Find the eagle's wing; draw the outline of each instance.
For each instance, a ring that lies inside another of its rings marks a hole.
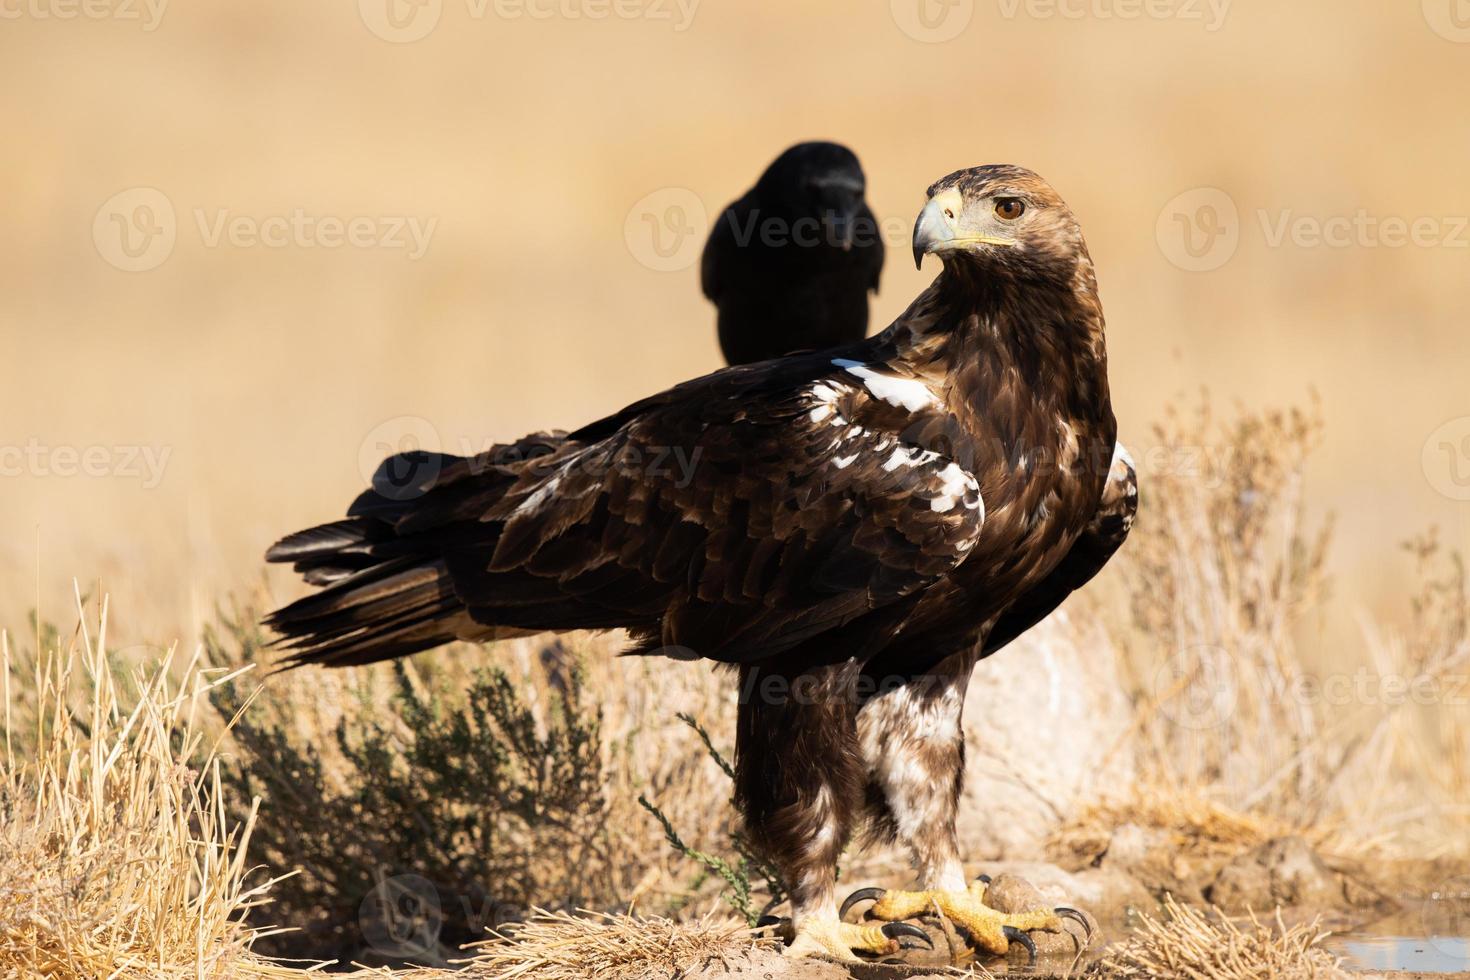
[[[975,476],[948,457],[902,442],[896,433],[850,421],[871,397],[864,387],[816,378],[795,387],[771,377],[794,369],[761,367],[720,372],[657,397],[570,436],[550,452],[510,466],[467,458],[443,462],[428,492],[399,501],[365,494],[351,513],[376,529],[363,535],[374,560],[442,565],[447,588],[474,621],[488,628],[526,630],[629,628],[643,650],[681,646],[700,656],[732,662],[763,658],[920,590],[963,562],[980,534],[984,513]],[[361,578],[332,586],[342,593],[372,585]],[[308,635],[298,659],[311,661],[311,639]],[[276,560],[297,559],[286,547]]]
[[[1060,563],[1039,583],[1023,595],[999,618],[985,639],[982,657],[995,653],[1055,610],[1066,598],[1093,578],[1124,543],[1131,529],[1138,503],[1137,473],[1132,458],[1120,442],[1115,447],[1108,478],[1097,511]]]

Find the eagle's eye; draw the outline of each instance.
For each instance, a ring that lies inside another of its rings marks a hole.
[[[1013,221],[1019,218],[1025,211],[1025,203],[1017,198],[1006,197],[996,199],[994,211],[999,218],[1008,221]]]

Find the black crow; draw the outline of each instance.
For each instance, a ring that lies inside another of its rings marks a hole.
[[[728,364],[751,363],[799,350],[821,350],[864,338],[868,324],[868,291],[877,292],[884,255],[880,229],[864,198],[865,176],[857,158],[848,148],[828,141],[796,144],[778,157],[763,173],[754,187],[720,214],[706,244],[701,267],[703,292],[718,308],[718,336]]]

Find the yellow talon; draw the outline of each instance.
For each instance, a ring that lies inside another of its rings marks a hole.
[[[1061,931],[1062,925],[1059,916],[1051,910],[1043,909],[1021,913],[1002,913],[983,904],[985,883],[975,882],[966,891],[887,891],[868,911],[873,918],[890,921],[899,921],[920,916],[936,908],[946,917],[965,928],[978,948],[998,956],[1006,954],[1011,944],[1006,932],[1007,927],[1025,933],[1036,930]]]
[[[844,961],[854,961],[858,959],[854,954],[859,952],[882,956],[897,954],[902,948],[898,936],[910,936],[923,942],[932,949],[932,943],[925,932],[912,925],[900,923],[868,924],[853,924],[834,920],[819,919],[803,922],[788,950],[788,955],[795,957],[821,955]]]
[[[787,954],[796,957],[823,955],[842,960],[853,960],[855,951],[879,955],[886,955],[898,952],[899,942],[883,934],[880,925],[861,925],[821,920],[801,926]]]

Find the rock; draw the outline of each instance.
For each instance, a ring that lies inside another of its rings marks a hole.
[[[1344,907],[1347,903],[1342,881],[1300,837],[1292,836],[1273,840],[1244,855],[1239,856],[1223,867],[1205,893],[1206,899],[1227,911],[1242,911],[1248,908],[1267,911],[1277,906],[1301,906],[1317,911]]]
[[[993,877],[985,892],[985,904],[994,910],[1012,914],[1052,907],[1053,903],[1045,899],[1037,888],[1024,878],[1016,874],[1006,872]]]
[[[1107,921],[1122,921],[1131,910],[1154,912],[1159,902],[1144,884],[1128,872],[1118,868],[1100,867],[1082,870],[1074,875],[1075,903],[1094,911]]]
[[[1124,869],[1134,869],[1157,863],[1162,855],[1167,855],[1172,850],[1170,838],[1167,832],[1157,828],[1148,828],[1133,824],[1125,824],[1113,830],[1103,857],[1104,863]]]
[[[979,866],[979,870],[992,875],[992,887],[1004,876],[1019,876],[1032,886],[1046,906],[1070,905],[1105,921],[1121,920],[1129,909],[1153,910],[1157,903],[1154,897],[1139,880],[1120,868],[1106,867],[1088,869],[1078,872],[1069,872],[1053,864],[1037,862],[990,862]]]
[[[1196,903],[1203,898],[1192,863],[1179,854],[1170,834],[1165,830],[1133,824],[1124,824],[1113,831],[1099,860],[1099,868],[1121,873],[1136,882],[1143,891],[1155,898],[1168,893],[1187,903]]]
[[[1014,877],[1021,878],[1040,895],[1042,902],[1049,905],[1078,903],[1078,876],[1054,864],[1036,861],[991,861],[977,865],[976,870],[991,877],[991,890],[1003,879]]]
[[[1059,828],[1066,814],[1130,785],[1135,775],[1130,738],[1131,710],[1118,678],[1117,656],[1102,625],[1084,612],[1072,617],[1065,607],[996,655],[979,663],[968,689],[965,711],[967,738],[967,772],[957,827],[967,859],[1042,858],[1046,839]]]

